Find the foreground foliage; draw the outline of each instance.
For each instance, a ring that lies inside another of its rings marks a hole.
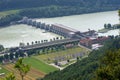
[[[3,51],[4,49],[3,45],[0,45],[0,51]]]
[[[5,80],[16,80],[14,74],[15,73],[9,73],[5,78]]]
[[[19,71],[20,75],[22,80],[24,80],[24,78],[28,72],[29,70],[30,72],[30,66],[25,64],[23,64],[23,58],[19,59],[16,63],[14,67]]]
[[[120,78],[120,50],[117,50],[113,51],[108,51],[101,60],[100,65],[100,66],[97,70],[96,72],[97,74],[96,80],[119,80]]]

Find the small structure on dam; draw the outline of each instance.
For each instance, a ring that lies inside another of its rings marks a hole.
[[[76,34],[80,34],[80,31],[73,29],[69,27],[65,26],[61,24],[52,24],[50,30],[51,31],[57,34],[68,37],[73,38]]]

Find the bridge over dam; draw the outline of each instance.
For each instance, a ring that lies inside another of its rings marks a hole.
[[[63,46],[64,45],[71,44],[78,45],[79,39],[65,39],[61,40],[58,40],[44,43],[36,44],[32,45],[24,46],[21,47],[20,50],[25,51],[33,50],[46,48],[51,47],[62,45]]]
[[[69,27],[65,26],[61,24],[47,24],[35,21],[35,20],[30,19],[26,17],[25,17],[20,21],[18,22],[20,23],[30,25],[34,27],[46,30],[46,31],[54,33],[65,37],[66,38],[80,38],[78,39],[82,38],[87,37],[87,36],[83,34],[79,31]]]

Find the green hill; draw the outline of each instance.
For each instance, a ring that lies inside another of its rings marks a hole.
[[[120,0],[0,0],[0,11],[3,11],[1,12],[0,13],[0,17],[3,17],[1,18],[0,19],[0,26],[5,26],[9,24],[10,24],[10,22],[19,20],[24,16],[26,16],[32,18],[42,18],[51,17],[66,16],[70,15],[81,14],[95,12],[105,11],[118,10],[120,7]],[[9,12],[5,12],[7,11],[9,10]]]
[[[78,62],[68,67],[61,71],[57,71],[49,74],[43,79],[41,80],[93,80],[93,78],[94,78],[96,74],[95,75],[96,71],[97,67],[98,69],[100,59],[104,56],[107,51],[112,50],[112,51],[117,50],[120,48],[120,38],[115,38],[117,39],[112,39],[108,41],[107,42],[104,47],[99,50],[93,51],[90,53],[89,57],[84,59],[80,61],[76,61]]]
[[[0,0],[0,10],[16,9],[30,8],[35,7],[47,6],[52,5],[69,6],[78,6],[83,8],[84,7],[88,7],[90,9],[94,7],[95,8],[104,8],[102,7],[111,8],[118,8],[120,6],[119,3],[120,5],[120,0]]]

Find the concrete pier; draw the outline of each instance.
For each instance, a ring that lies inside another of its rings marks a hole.
[[[52,32],[59,35],[69,38],[75,38],[76,36],[76,35],[80,35],[81,34],[80,31],[73,29],[69,27],[65,26],[61,24],[50,24],[52,25],[48,24],[47,24],[35,21],[35,20],[30,19],[26,17],[24,17],[22,21],[23,25],[24,24],[30,25],[37,28],[43,29],[47,31]],[[77,38],[78,38],[79,37],[77,37]]]

